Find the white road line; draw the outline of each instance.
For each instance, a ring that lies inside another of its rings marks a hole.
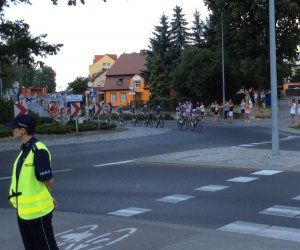
[[[280,173],[284,172],[283,171],[271,170],[260,170],[262,171],[258,171],[251,174],[252,175],[258,175],[267,176],[274,175]]]
[[[229,186],[215,185],[208,185],[206,186],[200,187],[195,189],[195,190],[200,191],[214,192],[226,189],[227,188],[229,188]]]
[[[244,183],[252,181],[259,179],[260,178],[252,177],[238,177],[231,179],[230,179],[226,181],[235,182],[239,182]]]
[[[291,199],[296,200],[300,200],[300,195],[297,196]]]
[[[296,242],[300,242],[300,229],[294,228],[283,227],[266,225],[267,224],[260,224],[240,221],[236,221],[236,222],[231,223],[220,228],[218,230],[230,232],[257,236],[262,237],[277,239],[291,241]]]
[[[261,142],[256,142],[247,144],[243,144],[236,146],[239,147],[251,147],[259,145],[268,144],[272,143],[272,141],[263,141]],[[279,139],[279,141],[285,141],[292,140],[296,138],[299,138],[299,136],[289,136]]]
[[[73,169],[62,169],[64,170],[59,170],[51,171],[54,173],[62,172],[71,171]]]
[[[150,211],[151,211],[151,209],[147,209],[134,207],[128,207],[130,208],[123,209],[108,213],[109,215],[113,215],[125,217],[129,217],[139,214],[144,213]]]
[[[195,197],[196,196],[185,195],[176,194],[162,198],[155,200],[158,201],[165,202],[176,203],[190,199]]]
[[[283,206],[282,206],[277,205],[273,206],[258,213],[262,214],[278,216],[284,217],[288,217],[292,218],[296,217],[300,215],[300,209],[299,207],[295,207]]]
[[[64,172],[73,170],[71,169],[62,169],[64,170],[58,170],[52,171],[53,173]],[[0,177],[0,180],[9,179],[13,178],[11,176],[9,177]]]
[[[108,166],[113,165],[124,164],[128,163],[133,162],[136,160],[134,159],[132,160],[123,161],[110,163],[95,165],[93,165],[93,167],[97,167]]]

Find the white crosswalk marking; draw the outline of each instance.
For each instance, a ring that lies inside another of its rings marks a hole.
[[[200,191],[214,192],[226,189],[227,188],[229,188],[229,186],[215,185],[207,185],[209,186],[205,186],[194,189]]]
[[[186,200],[193,198],[194,198],[194,196],[186,195],[175,194],[173,195],[162,198],[156,200],[159,201],[166,202],[175,203],[180,202]]]
[[[231,223],[220,228],[218,230],[236,233],[251,235],[276,239],[286,240],[289,241],[300,242],[300,229],[283,227],[276,226],[272,226],[264,224],[253,223],[240,221],[236,221],[236,222]]]
[[[274,175],[280,173],[284,172],[283,171],[271,170],[260,170],[262,171],[258,171],[251,174],[252,175],[258,175],[267,176]]]
[[[297,196],[291,199],[296,200],[300,200],[300,195]]]
[[[113,215],[125,217],[129,217],[139,214],[144,213],[152,210],[150,209],[139,208],[133,207],[128,207],[130,208],[123,209],[108,213],[109,215]]]
[[[244,183],[252,181],[259,179],[260,178],[252,177],[235,177],[237,178],[233,178],[226,181],[235,182],[239,182]]]
[[[293,218],[299,216],[300,214],[300,208],[296,207],[292,207],[284,206],[275,205],[275,206],[269,208],[258,213],[263,214],[272,215],[276,216],[289,217]]]

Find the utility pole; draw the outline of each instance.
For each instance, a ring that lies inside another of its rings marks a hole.
[[[221,15],[221,32],[222,48],[222,91],[223,101],[223,105],[225,105],[225,77],[224,56],[224,36],[223,19],[223,12]]]
[[[278,112],[277,89],[277,82],[276,49],[276,34],[275,11],[275,5],[274,0],[269,0],[269,29],[270,51],[270,64],[271,86],[271,102],[272,124],[272,156],[279,156],[279,143],[278,122]]]
[[[3,90],[2,77],[1,64],[0,67],[0,99],[4,98],[3,97]]]

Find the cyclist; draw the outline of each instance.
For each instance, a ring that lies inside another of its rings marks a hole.
[[[124,117],[124,113],[122,105],[119,105],[117,109],[118,116],[119,118],[119,122],[121,126]]]
[[[132,105],[129,111],[131,113],[132,117],[132,122],[134,122],[136,118],[136,109],[135,105]]]
[[[147,105],[144,105],[142,109],[142,113],[144,116],[144,121],[146,122],[149,118],[149,113]]]
[[[157,105],[155,112],[155,115],[157,119],[161,117],[162,113],[162,109],[161,109],[160,105]]]

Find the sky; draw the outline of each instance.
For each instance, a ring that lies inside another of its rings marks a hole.
[[[78,77],[88,77],[89,67],[93,62],[94,55],[115,54],[119,57],[121,54],[126,53],[138,52],[143,49],[148,49],[149,41],[156,25],[160,25],[160,17],[164,14],[171,19],[176,5],[180,6],[190,27],[194,19],[193,15],[196,9],[200,12],[203,21],[208,14],[207,9],[202,0],[108,0],[104,2],[101,0],[86,0],[85,5],[82,5],[79,0],[77,6],[67,6],[67,0],[58,0],[58,6],[53,6],[50,0],[31,0],[32,5],[20,4],[16,5],[12,5],[4,11],[5,18],[11,20],[23,20],[30,25],[30,32],[34,35],[48,34],[46,41],[51,44],[65,44],[57,55],[47,57],[41,60],[48,66],[52,67],[56,74],[57,92],[66,89],[68,83],[74,81]]]

